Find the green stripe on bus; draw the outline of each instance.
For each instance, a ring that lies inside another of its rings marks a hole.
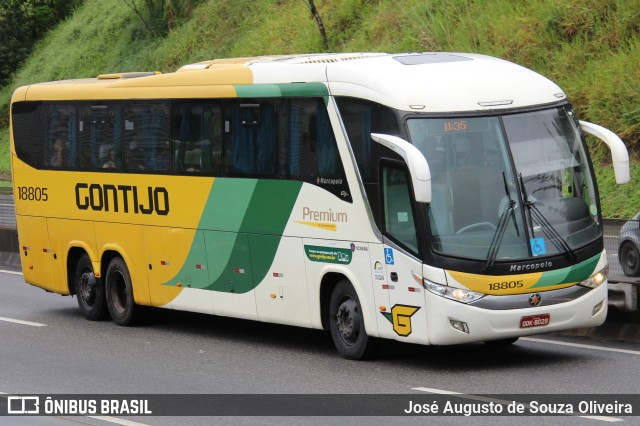
[[[538,288],[582,281],[590,276],[595,272],[595,268],[600,258],[601,254],[599,254],[579,264],[553,271],[544,272],[538,282],[530,288]]]
[[[289,84],[267,84],[245,85],[234,85],[238,98],[254,98],[277,97],[325,97],[329,94],[326,86],[322,83],[293,83]]]
[[[194,273],[191,270],[197,259],[207,259],[209,283],[192,282],[191,287],[224,292],[245,293],[255,288],[266,276],[273,262],[285,229],[301,188],[303,182],[280,180],[231,179],[221,178],[215,181],[201,219],[199,229],[204,230],[205,245],[193,243],[185,263],[176,277],[184,277]],[[175,285],[175,276],[166,285]]]

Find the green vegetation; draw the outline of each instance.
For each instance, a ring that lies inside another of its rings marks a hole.
[[[487,54],[513,61],[548,76],[563,88],[582,119],[606,126],[622,137],[632,152],[632,184],[615,186],[609,157],[605,148],[592,144],[605,216],[630,217],[640,209],[640,192],[633,189],[640,176],[633,167],[638,161],[640,142],[640,91],[638,87],[640,64],[640,2],[636,0],[531,0],[527,1],[421,0],[314,0],[325,27],[329,51],[467,51]],[[107,72],[153,70],[169,72],[184,64],[212,58],[323,51],[323,41],[307,0],[201,0],[194,2],[183,0],[86,0],[71,16],[46,35],[15,74],[11,84],[0,90],[0,103],[6,106],[14,89],[18,86],[42,81],[93,76]],[[147,4],[164,5],[163,11],[153,10],[154,20],[162,20],[159,31],[150,29],[147,15],[139,16],[131,7],[132,2],[145,14]],[[7,130],[0,132],[0,171],[8,171]],[[6,126],[6,111],[0,123]]]
[[[29,54],[35,42],[42,38],[48,31],[66,17],[72,9],[80,4],[81,0],[2,0],[0,4],[0,39],[2,43],[0,47],[0,86],[8,83],[12,74]]]

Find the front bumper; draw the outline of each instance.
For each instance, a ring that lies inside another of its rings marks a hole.
[[[605,321],[607,313],[607,283],[603,284],[574,299],[565,302],[518,309],[487,309],[457,302],[440,297],[429,292],[425,292],[426,303],[428,338],[431,345],[444,345],[503,339],[582,328],[599,326]],[[527,328],[520,328],[521,317],[538,315],[549,314],[550,320],[547,325]],[[452,319],[466,324],[468,333],[454,328],[451,324]],[[551,292],[541,292],[542,300],[546,297],[553,297]],[[599,309],[594,315],[594,308],[601,304]]]

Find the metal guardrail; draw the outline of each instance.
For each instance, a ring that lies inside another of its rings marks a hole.
[[[16,229],[15,209],[14,200],[12,195],[0,194],[0,228]]]

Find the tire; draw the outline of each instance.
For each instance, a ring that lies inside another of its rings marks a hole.
[[[620,245],[619,254],[619,261],[625,274],[625,275],[634,277],[640,275],[640,253],[637,246],[633,242],[629,241],[625,241]]]
[[[80,257],[76,266],[74,280],[76,296],[80,310],[87,320],[95,321],[102,320],[107,318],[107,308],[105,298],[105,289],[102,280],[96,278],[94,272],[92,262],[86,253]]]
[[[124,326],[134,325],[137,319],[140,308],[136,304],[134,300],[132,283],[127,266],[123,259],[119,257],[114,257],[109,264],[105,276],[105,284],[107,306],[110,316],[117,325]]]
[[[335,346],[340,355],[345,359],[358,360],[364,358],[366,353],[369,340],[365,328],[361,306],[354,288],[348,280],[341,280],[335,287],[331,295],[329,307],[329,322],[332,338]]]

